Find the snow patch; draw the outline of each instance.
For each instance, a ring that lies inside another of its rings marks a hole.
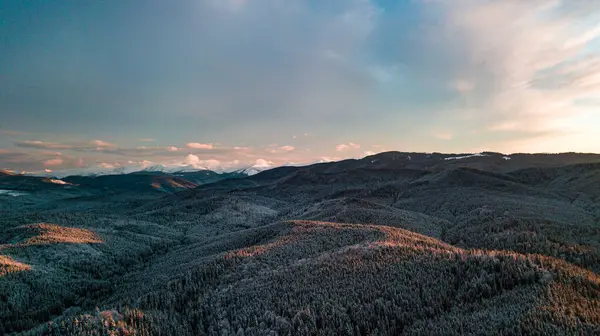
[[[70,185],[72,184],[59,179],[49,179],[45,182],[61,185]]]
[[[241,171],[249,176],[255,175],[261,172],[262,171],[255,168],[249,168]]]
[[[507,161],[510,160],[511,160],[511,158],[506,156],[504,156],[503,159]]]
[[[11,190],[4,190],[0,189],[0,195],[5,195],[15,197],[25,195],[25,193],[15,191]]]
[[[461,156],[449,157],[443,159],[447,161],[450,160],[457,160],[470,158],[475,157],[479,157],[488,156],[481,153],[475,153],[477,154],[473,154],[464,156]]]
[[[155,165],[144,168],[139,172],[152,172],[175,173],[196,172],[204,170],[210,170],[206,167],[202,166],[196,166],[191,164],[187,165],[177,165],[168,167],[164,165]]]

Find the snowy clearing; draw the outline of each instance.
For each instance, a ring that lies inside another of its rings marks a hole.
[[[4,190],[0,189],[0,195],[6,195],[15,197],[25,195],[25,193],[15,191],[11,190]]]
[[[469,158],[475,157],[479,157],[486,156],[486,155],[479,153],[475,154],[473,154],[465,156],[461,156],[451,157],[444,158],[444,160],[457,160]]]

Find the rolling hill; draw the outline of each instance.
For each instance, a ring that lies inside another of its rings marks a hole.
[[[600,333],[600,208],[599,204],[600,156],[589,154],[456,154],[387,152],[361,159],[294,167],[281,167],[244,177],[233,175],[221,180],[209,172],[149,172],[91,177],[68,177],[55,184],[46,178],[0,175],[0,189],[22,192],[27,196],[0,195],[0,329],[0,333],[83,335],[109,334],[150,335],[502,335],[592,335]]]

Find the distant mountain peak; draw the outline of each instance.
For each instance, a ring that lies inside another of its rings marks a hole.
[[[146,172],[164,172],[167,168],[166,166],[159,164],[157,165],[155,165],[149,166],[139,171]]]
[[[249,176],[255,175],[261,172],[271,169],[275,168],[274,166],[260,165],[255,165],[257,164],[244,168],[239,169],[234,171],[236,173],[240,173],[245,174]]]

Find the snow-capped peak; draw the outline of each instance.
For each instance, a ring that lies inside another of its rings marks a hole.
[[[233,172],[245,174],[249,176],[255,175],[265,170],[267,170],[271,168],[269,167],[262,167],[250,166],[250,167],[238,169],[233,171]]]
[[[157,165],[148,166],[140,171],[147,172],[164,172],[167,168],[166,166],[159,164]]]
[[[185,165],[181,166],[176,166],[168,167],[165,171],[165,172],[174,173],[193,172],[207,170],[211,170],[206,167],[202,166],[188,165]]]

